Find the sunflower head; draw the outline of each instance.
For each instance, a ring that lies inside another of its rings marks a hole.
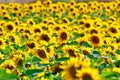
[[[97,69],[87,68],[83,68],[77,72],[77,76],[78,76],[80,80],[101,80],[101,78],[100,77]]]

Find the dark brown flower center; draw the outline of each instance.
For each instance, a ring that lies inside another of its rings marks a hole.
[[[116,29],[112,27],[111,29],[110,27],[110,31],[113,33],[117,33],[117,30]]]
[[[82,77],[82,80],[93,80],[92,76],[90,74],[86,73],[84,73]]]
[[[14,67],[11,65],[6,65],[5,68],[12,70]]]
[[[29,33],[30,35],[30,31],[29,30],[25,30],[25,33]]]
[[[47,43],[50,39],[48,35],[46,34],[42,34],[41,37],[41,39],[47,41]]]
[[[89,28],[90,26],[89,22],[88,24],[87,22],[85,25],[86,28]]]
[[[17,11],[18,9],[19,8],[15,7],[14,10]]]
[[[30,49],[33,49],[35,46],[35,44],[33,43],[29,43],[27,44]]]
[[[11,25],[7,25],[7,29],[11,31],[12,29],[13,31],[13,26]]]
[[[1,46],[3,44],[1,40],[0,43]]]
[[[66,32],[62,32],[60,35],[60,37],[62,40],[66,40],[67,38],[67,33]]]
[[[83,53],[84,55],[88,55],[89,53],[87,50],[83,50]]]
[[[37,52],[38,56],[41,58],[46,58],[47,57],[45,51],[43,50],[38,49]]]
[[[48,53],[50,52],[50,48],[48,48],[46,49]]]
[[[60,30],[60,27],[55,27],[55,29],[56,31]]]
[[[75,52],[74,54],[74,50],[70,49],[69,48],[68,52],[71,57],[76,57]]]
[[[93,29],[90,31],[91,34],[96,33],[97,34],[98,33],[97,30]]]
[[[91,38],[91,42],[95,44],[99,44],[100,40],[99,40],[98,36],[92,36]]]
[[[40,29],[35,29],[34,32],[37,33],[37,32],[40,33],[41,32]]]
[[[69,70],[70,76],[74,79],[79,78],[76,76],[76,72],[77,74],[75,67],[73,66],[75,65],[71,66]]]
[[[33,22],[31,21],[28,23],[31,25],[33,25]]]

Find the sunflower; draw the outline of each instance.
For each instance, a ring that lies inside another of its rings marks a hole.
[[[29,19],[28,18],[27,23],[29,27],[35,26],[35,23],[33,19]]]
[[[73,57],[77,57],[78,56],[77,52],[78,54],[78,49],[77,51],[76,46],[66,45],[62,47],[63,50],[65,54],[65,56]]]
[[[18,18],[22,18],[23,17],[23,13],[21,12],[17,12],[16,15]]]
[[[39,39],[41,41],[46,42],[44,43],[49,43],[51,40],[51,38],[49,34],[47,33],[41,33]]]
[[[66,42],[69,38],[69,33],[67,31],[63,30],[62,29],[59,33],[58,37],[60,38],[58,38],[60,42]]]
[[[92,27],[93,27],[93,21],[91,20],[86,20],[84,25],[84,29],[88,29]]]
[[[0,49],[5,49],[6,45],[5,40],[4,41],[1,37],[0,40]]]
[[[98,35],[94,34],[90,36],[89,39],[89,40],[92,45],[92,46],[96,47],[94,46],[99,46],[103,44],[102,41],[102,37],[100,37],[100,34],[96,34]]]
[[[78,37],[76,40],[79,44],[80,45],[84,44],[83,43],[88,41],[88,37],[86,35],[82,37]]]
[[[0,6],[0,10],[6,10],[6,5],[5,4],[1,4]]]
[[[14,55],[14,58],[12,59],[15,64],[16,68],[17,67],[23,66],[23,60],[22,55]]]
[[[26,43],[26,47],[28,50],[32,50],[36,48],[37,47],[37,43],[34,41],[30,41]]]
[[[68,3],[72,6],[75,6],[76,5],[76,1],[72,0]]]
[[[42,30],[41,29],[39,26],[40,25],[35,25],[37,26],[33,27],[32,31],[33,29],[33,33],[38,34],[36,33],[41,33]]]
[[[106,29],[111,36],[114,37],[119,35],[119,30],[117,26],[116,25],[112,25],[110,26]]]
[[[5,41],[9,44],[14,43],[19,43],[20,39],[20,37],[12,33],[8,33],[7,35],[6,33],[5,39],[8,41]]]
[[[100,28],[90,28],[89,33],[92,34],[99,34],[100,32],[99,33]]]
[[[61,71],[62,74],[61,75],[64,80],[69,80],[67,79],[71,80],[75,80],[79,78],[76,76],[77,72],[76,65],[78,64],[77,61],[78,63],[78,58],[70,58],[70,59],[68,62],[67,60],[67,64],[63,66],[59,67],[63,69],[62,73]]]
[[[101,80],[101,78],[100,77],[97,69],[87,68],[82,68],[81,70],[77,71],[77,77],[79,77],[79,80]]]
[[[46,48],[46,51],[49,56],[49,57],[53,57],[55,53],[54,50],[54,46],[49,46],[51,47]]]
[[[86,55],[87,55],[91,54],[92,48],[85,47],[81,47],[82,51],[83,54]]]
[[[13,61],[11,60],[5,60],[5,62],[0,65],[0,67],[6,69],[8,73],[9,72],[10,73],[15,67],[15,65]]]
[[[120,73],[120,68],[115,67],[114,69],[113,67],[113,72]]]
[[[14,24],[15,23],[10,22],[12,23],[8,23],[5,25],[5,29],[9,32],[15,32],[16,28]]]
[[[43,47],[41,48],[35,48],[34,50],[34,54],[40,58],[42,59],[42,61],[46,63],[47,61],[48,63],[48,54],[47,54],[45,49]]]

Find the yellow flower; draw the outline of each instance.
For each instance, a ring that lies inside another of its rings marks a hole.
[[[12,59],[15,64],[16,68],[17,67],[23,66],[23,60],[22,55],[15,55],[13,59]]]
[[[0,60],[4,59],[4,56],[1,52],[0,55]]]
[[[77,71],[77,77],[79,77],[79,80],[101,80],[101,78],[100,77],[97,69],[87,68],[82,68],[81,70]]]
[[[1,37],[0,40],[0,49],[5,49],[6,45],[5,40],[4,41]]]
[[[120,73],[120,68],[115,68],[117,67],[113,68],[113,72]]]
[[[28,19],[27,22],[29,28],[30,26],[30,28],[35,25],[35,21],[34,23],[33,19]]]
[[[92,53],[91,52],[92,48],[85,47],[81,47],[82,51],[82,52],[84,55],[88,55]]]
[[[96,34],[98,35],[94,34],[90,36],[89,35],[89,40],[91,44],[91,45],[95,47],[96,46],[100,47],[103,43],[102,38],[100,35],[101,34]]]
[[[34,49],[34,54],[40,58],[42,59],[43,63],[47,63],[48,61],[48,55],[46,51],[43,47],[38,48],[40,47]]]
[[[69,38],[69,33],[66,31],[65,30],[61,30],[58,35],[58,40],[59,38],[60,43],[66,42]]]
[[[69,80],[67,79],[71,80],[75,80],[79,78],[76,76],[77,72],[76,65],[78,64],[77,61],[78,63],[78,58],[70,58],[70,59],[67,64],[66,66],[64,63],[64,65],[60,67],[63,69],[62,74],[61,74],[63,79],[65,80]]]
[[[17,27],[13,24],[15,23],[10,22],[5,25],[6,33],[7,31],[10,32],[15,32],[16,28]]]
[[[76,47],[77,46],[71,45],[66,45],[62,47],[63,52],[64,50],[65,56],[73,57],[77,57],[78,56],[77,52],[78,54],[78,51]]]

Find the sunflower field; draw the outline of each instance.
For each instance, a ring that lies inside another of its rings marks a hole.
[[[2,3],[0,5],[0,80],[120,80],[120,23],[120,0],[115,0],[111,2],[102,2],[94,1],[77,2],[74,0],[64,0],[55,3],[50,0],[46,0],[42,1],[38,0],[36,2],[28,4],[29,3],[20,4],[22,3],[15,3],[9,2],[8,4]]]

